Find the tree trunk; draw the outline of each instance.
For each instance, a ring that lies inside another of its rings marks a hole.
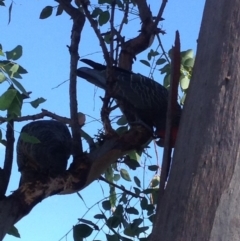
[[[240,163],[239,153],[240,135],[240,55],[239,49],[240,39],[240,0],[207,0],[204,11],[196,59],[193,76],[185,105],[177,144],[173,159],[173,164],[168,183],[163,198],[159,201],[157,214],[151,241],[199,241],[240,240],[240,233],[239,229],[240,217],[239,203]]]

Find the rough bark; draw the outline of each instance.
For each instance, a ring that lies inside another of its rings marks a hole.
[[[140,126],[136,126],[129,131],[123,134],[122,136],[106,140],[102,146],[88,154],[82,156],[75,160],[65,174],[54,178],[48,177],[43,177],[42,180],[37,180],[34,182],[24,184],[17,190],[7,197],[0,198],[0,240],[2,240],[10,228],[18,221],[30,212],[32,208],[44,199],[53,195],[60,194],[69,194],[81,190],[98,178],[107,167],[129,151],[140,147],[150,139],[149,131]]]
[[[173,159],[173,164],[169,180],[163,196],[159,201],[159,205],[151,241],[179,241],[236,240],[240,240],[239,225],[239,198],[239,183],[240,179],[239,170],[240,160],[239,155],[240,133],[240,83],[239,79],[240,73],[240,55],[239,51],[240,35],[240,0],[231,1],[225,0],[207,0],[205,7],[198,43],[198,47],[193,76],[185,105],[177,144]]]

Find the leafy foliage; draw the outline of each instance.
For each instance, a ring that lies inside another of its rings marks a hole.
[[[103,176],[109,184],[109,195],[101,201],[99,207],[100,211],[92,217],[95,222],[81,218],[78,224],[73,227],[73,237],[75,241],[81,241],[91,235],[101,231],[105,233],[107,241],[122,240],[131,240],[135,238],[142,241],[147,240],[155,215],[158,191],[159,179],[158,171],[159,165],[144,165],[144,171],[149,171],[154,173],[148,184],[136,174],[141,165],[140,161],[146,154],[145,150],[149,143],[146,143],[141,149],[130,152],[118,160],[105,171]],[[22,75],[27,73],[27,70],[15,62],[23,55],[23,49],[21,45],[17,45],[13,50],[4,52],[0,44],[0,55],[6,59],[0,61],[0,83],[9,82],[10,87],[0,96],[0,110],[5,111],[13,117],[20,117],[23,101],[29,94],[18,80],[22,80]],[[152,72],[157,69],[164,75],[164,86],[168,88],[169,86],[171,74],[171,50],[167,54],[163,49],[161,54],[157,47],[156,50],[151,49],[147,55],[147,60],[140,60],[141,63],[149,67]],[[91,16],[99,28],[104,28],[109,22],[111,18],[111,7],[114,2],[118,8],[118,10],[124,14],[126,4],[130,5],[133,9],[135,5],[134,1],[125,1],[99,0],[98,5],[94,5],[91,9]],[[192,50],[182,51],[180,87],[183,93],[180,100],[183,105],[185,98],[191,77],[194,63],[194,56]],[[64,11],[62,5],[55,6],[45,6],[40,13],[39,18],[46,19],[53,15],[53,11],[56,10],[56,16],[61,15]],[[101,133],[97,136],[97,140],[95,143],[92,137],[81,129],[81,135],[87,142],[90,148],[97,148],[101,145],[102,137]],[[116,122],[116,132],[120,135],[130,130],[125,116],[123,114]],[[39,139],[22,132],[21,137],[24,141],[32,143],[39,143]],[[41,97],[30,102],[31,106],[35,108],[47,100]],[[107,44],[114,40],[109,31],[101,35]],[[21,237],[14,226],[9,234]],[[125,16],[122,22],[124,24],[128,24],[128,16]],[[9,8],[9,23],[11,19],[12,3]],[[0,5],[4,7],[4,0],[0,0]],[[0,132],[1,141],[2,143],[2,133]],[[123,186],[124,182],[129,184]],[[81,4],[78,9],[81,11]]]
[[[158,51],[154,51],[152,48],[147,55],[148,60],[140,60],[141,63],[153,69],[155,69],[160,65],[164,65],[159,70],[161,74],[164,74],[163,85],[167,88],[169,88],[170,84],[171,70],[171,50],[168,51],[168,54],[164,53],[160,54]],[[180,87],[182,91],[182,95],[180,99],[180,102],[183,106],[185,100],[190,81],[194,64],[194,55],[193,50],[189,49],[190,50],[182,51],[181,54],[181,66],[180,73],[181,71],[180,83]],[[160,56],[161,57],[156,58],[156,56]],[[151,65],[151,59],[153,63]]]
[[[14,49],[4,52],[1,43],[0,46],[0,56],[7,58],[0,61],[0,84],[7,81],[10,85],[7,91],[4,92],[0,97],[0,111],[7,111],[13,117],[21,117],[21,110],[24,99],[29,98],[29,94],[23,86],[17,79],[22,79],[22,75],[28,73],[26,69],[14,61],[19,59],[22,55],[23,49],[21,45],[17,45]],[[47,101],[42,97],[30,102],[31,105],[36,108],[42,103]]]

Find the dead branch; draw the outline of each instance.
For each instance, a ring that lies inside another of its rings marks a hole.
[[[177,107],[178,86],[180,77],[180,66],[181,62],[180,49],[180,40],[179,33],[177,30],[175,40],[175,45],[172,49],[172,54],[171,75],[170,88],[169,92],[168,101],[167,118],[166,123],[166,132],[164,145],[164,149],[162,165],[160,178],[159,199],[163,196],[164,191],[166,182],[169,174],[169,172],[171,161],[171,154],[172,152],[171,143],[172,121],[174,117]]]

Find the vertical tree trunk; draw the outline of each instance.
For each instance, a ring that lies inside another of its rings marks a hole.
[[[240,138],[240,54],[239,50],[240,40],[240,0],[207,0],[206,2],[198,44],[197,56],[192,80],[184,108],[178,140],[169,181],[163,197],[160,201],[155,224],[152,235],[152,241],[199,241],[240,240],[239,222],[240,208],[239,202],[240,164],[239,152]]]

